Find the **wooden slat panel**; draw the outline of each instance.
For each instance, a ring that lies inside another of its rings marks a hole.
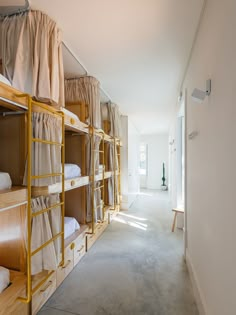
[[[24,271],[25,269],[25,244],[24,237],[26,214],[26,205],[25,205],[14,208],[7,211],[1,212],[0,229],[0,265],[4,266],[7,268],[15,270]]]
[[[12,116],[0,117],[0,145],[1,149],[0,160],[0,170],[9,173],[13,183],[13,185],[22,186],[27,152],[26,145],[26,116],[22,115],[20,116]]]

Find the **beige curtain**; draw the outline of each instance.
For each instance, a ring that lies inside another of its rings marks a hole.
[[[32,156],[31,160],[32,166],[32,176],[42,175],[61,172],[61,147],[57,145],[53,145],[42,143],[36,142],[32,142]],[[60,143],[62,142],[62,125],[61,118],[55,117],[50,114],[42,113],[32,113],[32,121],[33,137],[36,138],[55,142]],[[61,176],[52,176],[45,178],[35,179],[31,181],[32,186],[46,186],[60,182],[61,182]],[[27,186],[27,166],[25,172],[24,180],[23,184]]]
[[[102,103],[101,106],[101,111],[102,121],[104,120],[108,120],[110,123],[111,127],[109,135],[119,138],[121,138],[122,134],[121,123],[121,116],[120,114],[118,105],[110,102],[108,103]]]
[[[1,25],[2,36],[1,37],[1,51],[3,67],[3,73],[8,79],[14,87],[22,91],[30,94],[40,101],[49,103],[57,107],[64,106],[64,75],[62,55],[62,46],[61,32],[55,22],[45,14],[39,11],[30,11],[26,13],[5,18]]]
[[[37,216],[32,219],[31,249],[32,252],[41,246],[49,240],[58,233],[60,232],[61,216],[60,206],[48,212],[46,212]],[[60,245],[60,238],[53,243],[51,243],[33,256],[32,257],[32,269],[31,273],[34,275],[44,270],[56,270],[57,266],[58,266],[61,248]],[[59,202],[59,195],[51,195],[46,197],[41,196],[37,198],[31,200],[32,213],[36,213],[53,205]]]
[[[117,204],[118,200],[118,176],[114,176],[114,174],[112,177],[108,179],[108,204],[110,205],[114,205],[115,201]],[[107,160],[108,158],[108,163],[109,171],[115,172],[113,171],[119,171],[119,168],[117,154],[116,149],[117,151],[116,145],[114,149],[114,145],[110,143],[108,147],[108,155]],[[114,189],[116,198],[114,201]],[[115,160],[114,157],[114,153],[115,155]],[[115,153],[114,151],[115,149]]]
[[[93,186],[89,185],[86,187],[87,199],[87,205],[86,222],[88,222],[88,223],[92,221],[92,202],[94,202],[94,220],[95,224],[98,220],[103,220],[103,209],[102,204],[101,189],[97,189],[99,186],[99,182],[95,183],[95,187],[96,189],[94,195],[92,195],[92,187]]]
[[[100,100],[100,84],[98,80],[90,76],[86,76],[88,77],[83,77],[76,79],[65,80],[65,103],[85,102],[88,106],[88,112],[89,116],[86,122],[96,128],[101,128],[101,123]]]
[[[87,175],[91,176],[93,173],[93,162],[90,155],[94,154],[94,159],[95,175],[99,175],[99,152],[96,151],[98,151],[100,146],[101,138],[97,136],[94,136],[94,145],[92,148],[92,144],[91,137],[87,136],[86,140],[86,171]],[[87,215],[86,214],[87,220],[86,218],[87,222],[91,222],[92,218],[92,205],[93,199],[91,198],[94,198],[94,207],[95,205],[94,214],[95,222],[98,220],[102,220],[102,207],[96,208],[100,203],[101,205],[101,191],[100,189],[95,191],[94,196],[92,196],[92,189],[91,185],[86,186],[87,201],[87,205],[86,209]],[[94,187],[98,187],[98,183],[96,183]],[[93,153],[92,154],[92,150],[97,150]]]

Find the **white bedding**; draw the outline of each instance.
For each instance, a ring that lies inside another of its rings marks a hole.
[[[9,189],[11,188],[12,184],[12,182],[9,174],[4,172],[0,172],[0,190]]]
[[[64,237],[65,239],[70,236],[76,231],[80,229],[80,226],[76,219],[72,217],[65,217],[64,220]]]
[[[101,164],[99,166],[99,173],[103,173],[104,166]]]
[[[72,118],[76,119],[74,120],[79,120],[79,117],[77,115],[70,111],[65,108],[61,108],[61,111],[65,112],[63,113],[71,117]]]
[[[71,164],[67,163],[64,165],[65,179],[69,179],[81,176],[81,170],[79,166],[75,164]]]
[[[10,274],[9,270],[5,268],[0,266],[0,293],[6,288],[7,288],[10,282]]]
[[[11,84],[9,80],[1,74],[0,75],[0,82],[2,82],[10,86],[11,86]]]

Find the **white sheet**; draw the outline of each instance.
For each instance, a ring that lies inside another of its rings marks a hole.
[[[71,164],[68,163],[64,164],[64,167],[65,179],[69,179],[81,176],[81,170],[79,166],[75,164]]]
[[[11,188],[12,184],[12,182],[9,174],[4,172],[0,172],[0,190],[9,189]]]
[[[76,231],[80,229],[80,226],[76,219],[72,217],[65,217],[64,220],[64,237],[65,239],[70,236]]]
[[[9,80],[1,74],[0,75],[0,82],[2,82],[10,86],[11,86],[11,84]]]
[[[10,274],[9,270],[5,268],[0,266],[0,293],[6,288],[7,288],[10,282]]]

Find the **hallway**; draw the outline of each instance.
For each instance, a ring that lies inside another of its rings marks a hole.
[[[190,280],[183,259],[183,252],[182,231],[176,229],[175,233],[171,233],[172,213],[168,210],[168,196],[166,192],[147,191],[140,194],[128,212],[122,212],[112,223],[79,264],[71,273],[54,294],[38,315],[67,315],[71,314],[88,315],[101,315],[105,314],[116,315],[198,315],[192,291]]]

